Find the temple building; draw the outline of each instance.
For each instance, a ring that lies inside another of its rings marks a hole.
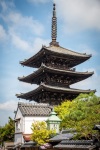
[[[25,99],[31,101],[35,101],[39,103],[48,103],[51,105],[56,105],[61,103],[62,101],[67,100],[72,100],[77,97],[80,93],[86,93],[95,92],[95,90],[85,90],[70,88],[70,85],[76,83],[85,79],[93,75],[94,72],[77,72],[75,68],[75,66],[79,65],[87,60],[92,56],[85,53],[80,53],[61,47],[57,41],[56,42],[57,36],[57,21],[55,3],[53,6],[52,29],[52,40],[49,46],[42,46],[42,47],[39,52],[37,52],[34,56],[24,61],[19,62],[22,66],[26,66],[34,68],[37,68],[37,70],[31,74],[27,76],[17,78],[21,81],[33,84],[35,84],[39,85],[38,88],[26,93],[17,94],[16,96],[19,98]]]

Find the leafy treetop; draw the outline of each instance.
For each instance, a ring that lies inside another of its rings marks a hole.
[[[6,124],[4,125],[6,126],[0,127],[0,143],[3,143],[5,141],[14,141],[14,139],[15,127],[14,120],[13,119],[9,117],[8,123]]]
[[[90,139],[92,134],[96,134],[94,133],[97,131],[93,130],[94,125],[100,123],[100,98],[95,95],[92,93],[88,94],[80,94],[77,98],[72,101],[67,100],[60,105],[56,107],[55,106],[55,110],[59,116],[62,120],[60,127],[61,129],[64,128],[71,128],[76,129],[77,133],[77,136],[74,138],[81,138]]]
[[[46,144],[44,143],[48,142],[49,138],[53,136],[53,135],[57,133],[53,130],[49,130],[48,131],[46,122],[42,121],[41,122],[39,121],[35,121],[32,125],[31,130],[32,128],[32,132],[31,139],[39,145]]]

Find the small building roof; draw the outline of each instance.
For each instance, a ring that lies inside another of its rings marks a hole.
[[[39,104],[25,103],[19,102],[18,104],[18,108],[19,108],[23,116],[49,116],[50,112],[51,112],[52,108],[49,104]]]
[[[100,132],[100,124],[96,124],[98,125],[95,125],[93,129],[95,130],[99,130]]]
[[[29,148],[38,147],[36,144],[36,142],[30,141],[29,142],[25,142],[25,143],[21,145],[21,149],[24,148]]]
[[[53,122],[61,122],[61,119],[58,117],[56,112],[52,111],[49,116],[47,120],[48,123]]]
[[[59,143],[59,144],[54,146],[54,148],[60,148],[67,149],[70,150],[68,149],[81,150],[92,150],[96,148],[96,147],[97,146],[93,145],[93,141],[91,140],[63,140],[63,141]]]
[[[50,139],[49,138],[49,142],[61,142],[63,140],[68,140],[72,139],[75,133],[73,131],[72,133],[70,132],[68,133],[63,133],[65,134],[61,133],[59,134]]]

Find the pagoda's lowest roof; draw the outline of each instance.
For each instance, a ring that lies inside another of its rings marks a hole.
[[[77,94],[84,93],[96,92],[96,90],[89,90],[91,89],[87,90],[83,90],[70,88],[66,88],[54,86],[47,85],[46,86],[43,82],[39,87],[34,90],[31,91],[26,93],[16,94],[17,98],[20,98],[30,100],[35,100],[34,97],[36,95],[40,94],[42,90],[43,91],[46,91],[56,93],[72,93],[73,95],[73,93]]]
[[[36,77],[36,82],[37,80],[38,75],[39,76],[43,76],[41,75],[45,73],[43,72],[49,72],[50,73],[63,75],[78,77],[79,82],[81,80],[82,80],[81,78],[79,81],[79,77],[81,77],[82,79],[82,76],[84,80],[85,79],[88,77],[92,76],[94,72],[78,72],[71,70],[58,69],[51,67],[49,67],[44,64],[42,64],[40,68],[31,74],[27,76],[20,77],[18,78],[21,82],[22,81],[30,83],[34,83]],[[73,81],[72,85],[74,83]]]
[[[23,116],[49,116],[50,113],[52,109],[49,104],[39,104],[25,103],[19,102],[18,104],[18,108],[19,108]]]
[[[41,58],[45,55],[47,54],[60,57],[61,58],[66,58],[64,59],[69,58],[69,60],[73,58],[73,59],[77,59],[81,58],[80,63],[83,62],[91,57],[91,55],[86,55],[86,53],[80,53],[72,51],[73,50],[66,49],[60,46],[56,46],[52,45],[48,47],[44,46],[43,46],[40,51],[30,58],[28,59],[24,59],[26,60],[19,62],[23,65],[24,65],[32,67],[36,67],[36,64],[37,60],[40,61],[40,57]]]

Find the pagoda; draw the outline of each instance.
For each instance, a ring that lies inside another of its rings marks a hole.
[[[91,55],[87,55],[86,53],[80,53],[61,47],[57,41],[56,42],[57,36],[57,19],[56,15],[55,4],[53,4],[53,8],[52,27],[52,40],[49,46],[48,47],[44,46],[43,45],[40,51],[30,58],[24,61],[19,62],[22,66],[26,66],[36,68],[38,69],[31,74],[27,76],[17,78],[21,81],[33,84],[37,84],[38,88],[26,93],[17,94],[16,96],[19,98],[25,99],[31,101],[35,101],[39,103],[48,103],[51,105],[57,105],[61,103],[63,101],[69,99],[67,100],[72,100],[77,97],[80,93],[86,93],[95,92],[95,90],[85,90],[70,88],[70,85],[76,83],[85,79],[93,75],[94,72],[77,72],[75,68],[74,67],[79,64],[83,63],[91,57]]]

